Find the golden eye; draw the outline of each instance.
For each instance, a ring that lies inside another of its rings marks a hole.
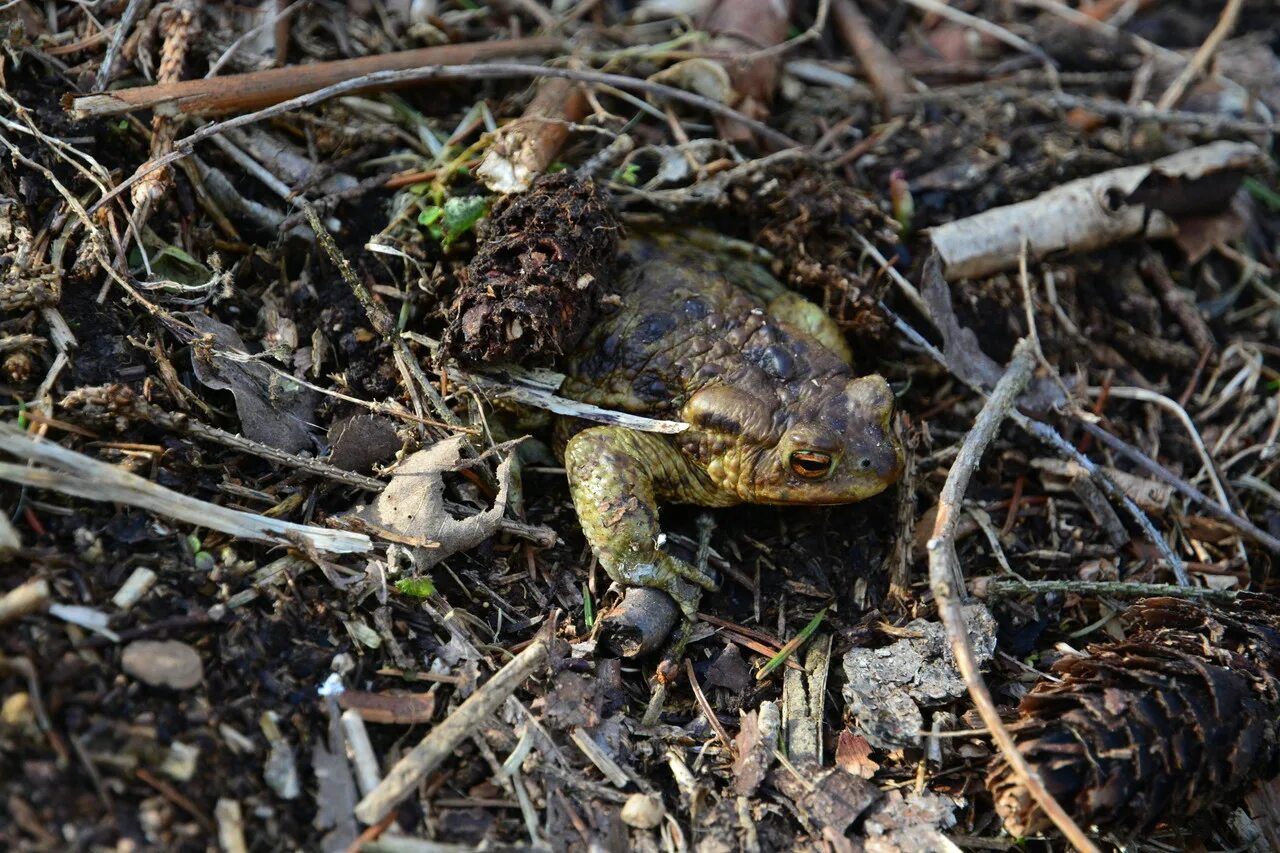
[[[790,456],[789,464],[793,472],[799,476],[806,478],[815,479],[825,476],[831,468],[832,460],[830,454],[809,450],[794,451]]]

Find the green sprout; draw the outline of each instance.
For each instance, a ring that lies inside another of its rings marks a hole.
[[[404,578],[397,581],[394,586],[397,592],[415,598],[423,599],[432,596],[435,592],[434,582],[428,577]]]

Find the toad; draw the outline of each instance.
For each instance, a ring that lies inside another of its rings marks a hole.
[[[903,449],[891,430],[894,396],[881,375],[854,376],[850,351],[835,323],[818,306],[789,291],[760,266],[742,257],[701,247],[699,240],[665,234],[628,239],[625,265],[617,282],[618,307],[592,330],[569,359],[562,394],[582,402],[689,425],[682,433],[662,434],[572,420],[558,426],[571,494],[586,537],[608,576],[623,585],[654,587],[668,592],[692,621],[702,592],[716,588],[715,577],[660,549],[659,503],[675,502],[717,507],[741,503],[815,506],[851,503],[876,495],[896,481],[903,468]]]

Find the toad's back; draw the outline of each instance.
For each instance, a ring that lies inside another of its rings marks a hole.
[[[675,238],[630,239],[626,245],[628,259],[616,288],[621,306],[595,327],[569,361],[564,392],[567,396],[609,408],[659,417],[674,417],[693,393],[711,383],[749,388],[765,400],[773,396],[785,408],[819,384],[851,376],[844,341],[807,333],[804,308],[814,307],[788,292],[755,263],[709,252]]]

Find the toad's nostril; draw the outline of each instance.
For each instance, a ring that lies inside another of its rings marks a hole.
[[[865,471],[871,469],[872,465],[872,460],[868,457],[862,457],[859,462],[859,466],[861,470]]]

